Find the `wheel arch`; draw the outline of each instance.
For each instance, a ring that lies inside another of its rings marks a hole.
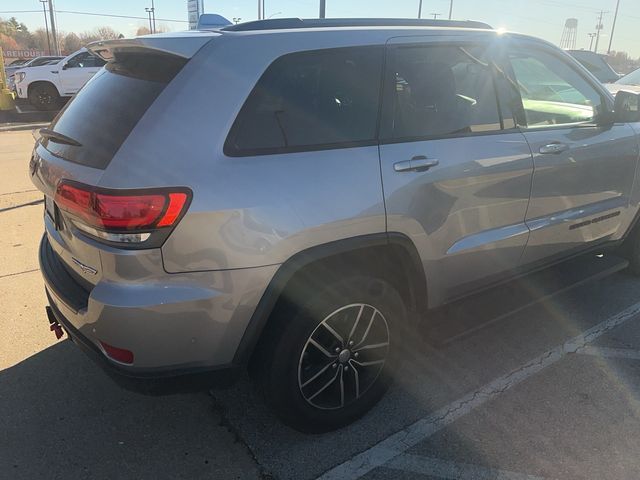
[[[48,80],[36,80],[29,83],[29,84],[27,88],[27,96],[30,96],[32,89],[39,85],[45,84],[48,85],[52,86],[56,91],[60,98],[61,94],[59,90],[55,84],[52,81]]]
[[[355,237],[315,246],[294,255],[280,266],[261,298],[252,316],[234,357],[234,364],[246,366],[250,364],[255,352],[259,350],[260,342],[275,323],[273,313],[277,310],[286,290],[304,275],[310,276],[327,271],[331,275],[339,277],[349,273],[369,274],[383,278],[394,284],[402,297],[409,312],[414,314],[426,311],[428,307],[427,284],[418,252],[412,241],[405,235],[397,233],[382,233]]]

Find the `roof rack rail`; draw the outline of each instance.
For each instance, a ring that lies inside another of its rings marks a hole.
[[[437,27],[451,27],[485,29],[493,29],[490,25],[482,22],[474,21],[441,20],[425,19],[381,18],[341,18],[319,19],[279,18],[252,21],[228,26],[220,29],[224,31],[249,31],[283,29],[317,28],[326,27],[358,27],[381,26],[400,26]]]

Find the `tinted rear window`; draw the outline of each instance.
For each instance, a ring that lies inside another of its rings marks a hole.
[[[89,81],[65,107],[51,124],[50,129],[62,134],[80,143],[82,146],[72,146],[45,139],[42,144],[54,154],[73,162],[101,169],[106,168],[110,161],[139,120],[169,82],[183,66],[186,61],[180,58],[166,55],[139,54],[121,54],[116,57],[116,62],[109,63]]]
[[[224,152],[232,156],[252,155],[353,146],[375,140],[376,132],[383,52],[383,47],[350,47],[289,54],[279,58],[269,67],[260,79],[241,110],[227,139]]]

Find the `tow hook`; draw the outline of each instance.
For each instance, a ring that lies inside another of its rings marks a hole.
[[[57,339],[59,339],[65,334],[62,327],[54,316],[53,311],[50,306],[47,306],[46,309],[48,320],[50,324],[50,330],[53,331]]]

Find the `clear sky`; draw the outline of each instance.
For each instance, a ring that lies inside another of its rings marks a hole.
[[[604,10],[609,12],[603,18],[604,27],[598,51],[606,51],[617,0],[454,0],[453,17],[457,19],[472,19],[486,22],[497,28],[501,27],[511,30],[542,37],[557,44],[560,40],[565,20],[570,17],[578,18],[577,48],[589,48],[589,33],[595,31],[598,12]],[[145,8],[151,6],[151,0],[55,0],[58,28],[66,32],[90,30],[99,26],[108,25],[128,36],[133,35],[138,27],[148,25],[145,19],[129,19],[82,15],[62,12],[73,11],[146,17]],[[419,0],[327,0],[327,17],[416,17]],[[612,48],[629,52],[634,57],[640,57],[640,0],[622,0]],[[41,3],[37,0],[1,0],[0,5],[0,17],[15,16],[32,30],[44,25]],[[267,17],[271,15],[278,17],[317,17],[319,0],[265,0]],[[218,13],[228,18],[239,17],[244,21],[257,19],[257,0],[204,0],[206,13]],[[157,20],[158,23],[171,30],[187,29],[187,0],[155,0],[156,18],[178,20],[183,22]],[[432,13],[440,13],[444,19],[448,14],[449,0],[423,0],[423,18]],[[31,13],[4,13],[24,10],[36,10]]]

